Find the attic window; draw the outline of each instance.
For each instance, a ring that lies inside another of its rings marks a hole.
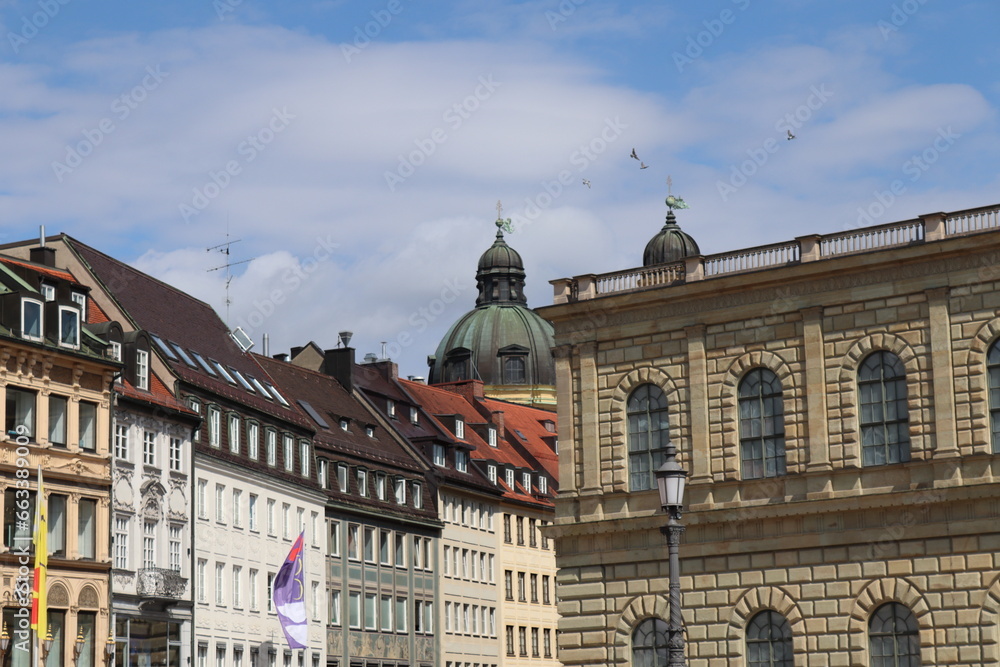
[[[80,292],[73,291],[71,294],[71,300],[79,305],[82,314],[86,315],[86,295]]]
[[[265,383],[266,386],[270,393],[285,407],[289,407],[289,403],[285,399],[278,391],[274,386],[269,383]]]
[[[231,368],[232,373],[237,379],[242,386],[249,392],[253,393],[256,391],[252,386],[242,374],[237,370]]]
[[[137,350],[136,353],[135,369],[136,387],[141,390],[149,390],[149,353],[145,350]]]
[[[531,472],[523,472],[522,475],[522,485],[527,493],[531,493],[532,486],[531,481]]]
[[[175,361],[179,361],[179,358],[172,348],[165,343],[157,334],[150,334],[150,336],[159,349],[170,359]]]
[[[465,439],[465,425],[464,421],[459,417],[455,417],[455,427],[454,429],[456,438],[461,439]]]
[[[349,424],[349,420],[346,418],[341,418],[339,422],[340,428],[344,431],[348,431]]]
[[[418,424],[419,420],[419,414],[417,408],[411,405],[410,410],[410,420],[412,424]]]
[[[469,456],[469,452],[462,450],[456,450],[455,455],[455,462],[456,470],[463,473],[468,472]]]
[[[497,429],[491,425],[487,430],[488,440],[488,444],[492,447],[498,447]]]
[[[555,422],[551,420],[543,420],[543,425],[546,431],[553,433],[555,433]]]
[[[508,356],[503,359],[503,368],[504,384],[526,384],[526,361],[524,357],[520,356]]]
[[[212,362],[217,370],[218,370],[220,375],[224,378],[230,383],[236,385],[236,380],[232,376],[220,362],[212,360]]]
[[[79,348],[80,342],[80,313],[76,308],[66,307],[59,307],[59,342],[61,346],[75,348]]]
[[[497,482],[497,466],[491,463],[488,467],[488,476],[490,481],[495,485]]]
[[[192,351],[192,354],[197,361],[200,366],[211,376],[215,377],[218,375],[209,363],[199,353]],[[181,347],[177,346],[179,352]]]
[[[317,411],[313,407],[310,403],[302,399],[298,399],[297,401],[301,407],[305,410],[312,420],[323,429],[329,429],[329,425]]]
[[[514,470],[509,468],[505,472],[505,481],[508,487],[512,489],[514,488]]]
[[[540,494],[547,494],[547,478],[540,475],[538,481],[539,490]]]
[[[387,399],[387,415],[391,418],[396,418],[395,401],[391,399]]]
[[[522,440],[526,441],[528,440],[524,434],[520,431],[520,430],[516,429],[514,431]]]
[[[32,299],[22,299],[21,303],[22,307],[22,319],[21,324],[22,336],[27,339],[36,340],[41,340],[43,335],[43,319],[42,303]]]
[[[185,350],[175,343],[170,343],[174,350],[179,354],[181,358],[185,363],[193,368],[197,368],[197,364]]]
[[[54,301],[56,297],[56,291],[54,286],[46,283],[42,283],[40,287],[40,291],[43,297],[44,301],[48,302],[50,301]]]
[[[374,438],[374,427],[369,425],[370,426],[366,426],[366,435],[371,438]]]

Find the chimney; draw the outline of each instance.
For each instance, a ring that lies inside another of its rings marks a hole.
[[[262,355],[265,357],[271,356],[269,354],[269,336],[266,332],[263,335]]]
[[[44,225],[40,227],[40,233],[39,246],[30,249],[29,260],[35,263],[55,268],[55,263],[56,253],[54,248],[47,247],[45,244],[45,230]]]
[[[496,427],[498,431],[498,437],[501,438],[505,437],[504,411],[500,410],[491,412],[492,418],[492,422]]]
[[[342,347],[324,351],[324,358],[321,371],[333,377],[350,393],[353,389],[353,370],[355,363],[355,349],[351,347]]]
[[[279,361],[283,361],[283,362],[288,360],[288,354],[286,353],[279,353],[274,355],[273,356],[274,359]]]

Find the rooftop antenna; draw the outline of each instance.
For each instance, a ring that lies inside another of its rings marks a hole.
[[[225,299],[226,311],[226,316],[225,321],[227,328],[230,316],[230,306],[232,302],[229,291],[231,281],[233,277],[231,273],[231,267],[253,261],[256,257],[235,262],[228,261],[230,254],[230,246],[235,243],[241,241],[241,239],[229,240],[230,235],[227,222],[226,242],[212,247],[206,248],[206,252],[216,251],[226,256],[227,263],[207,270],[209,272],[225,269],[226,273],[225,289],[226,293]]]

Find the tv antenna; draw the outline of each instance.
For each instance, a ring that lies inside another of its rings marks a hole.
[[[233,262],[229,261],[231,245],[240,241],[242,239],[229,240],[229,232],[227,227],[227,241],[212,247],[206,248],[206,252],[216,251],[226,256],[227,260],[225,264],[209,269],[205,272],[210,272],[225,269],[226,273],[225,288],[226,294],[225,298],[226,312],[225,322],[227,327],[229,322],[230,314],[230,306],[232,302],[229,291],[232,278],[231,267],[253,261],[256,257],[244,260]]]

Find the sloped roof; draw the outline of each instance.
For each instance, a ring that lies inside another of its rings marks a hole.
[[[491,411],[504,411],[504,427],[508,432],[508,439],[516,438],[519,446],[524,448],[554,482],[558,482],[558,456],[546,440],[557,437],[557,432],[546,430],[544,422],[551,421],[554,425],[556,415],[552,412],[515,403],[485,397],[483,403]]]
[[[252,356],[243,352],[230,335],[228,329],[210,305],[70,237],[64,236],[66,243],[91,270],[135,326],[179,345],[189,351],[194,351],[206,358],[267,382],[272,381]],[[307,429],[312,428],[308,420],[298,411],[226,381],[210,375],[201,368],[193,368],[181,360],[162,359],[180,379],[202,389]]]
[[[68,271],[51,267],[36,263],[4,256],[0,258],[0,262],[11,265],[14,265],[29,269],[41,274],[46,275],[70,282],[74,284],[79,285],[78,281]]]
[[[377,417],[363,403],[353,396],[334,378],[326,374],[260,355],[253,355],[257,361],[278,384],[285,396],[307,414],[303,401],[327,424],[328,428],[309,417],[315,429],[313,440],[317,453],[326,453],[329,458],[361,465],[369,471],[396,475],[405,474],[405,478],[422,480],[427,470],[426,464],[416,459],[396,437],[381,426]],[[424,484],[422,509],[414,508],[410,497],[405,505],[398,505],[390,491],[386,500],[381,501],[373,494],[366,498],[357,493],[356,480],[351,476],[349,493],[342,493],[335,483],[327,490],[329,496],[343,503],[370,510],[375,506],[382,512],[407,515],[423,519],[433,519],[437,517],[431,485]],[[346,431],[339,426],[341,417],[350,420]],[[369,426],[373,429],[373,436],[368,436],[366,431]]]
[[[199,416],[182,402],[176,399],[159,377],[154,373],[150,373],[150,391],[140,391],[125,379],[116,389],[123,397],[137,401],[161,406],[196,419]]]

